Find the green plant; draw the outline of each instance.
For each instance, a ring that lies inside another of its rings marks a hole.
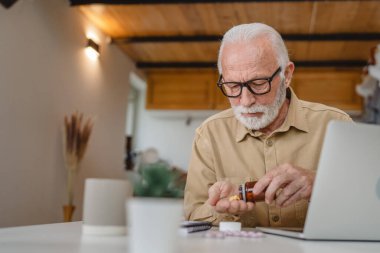
[[[163,162],[159,162],[151,164],[145,165],[140,167],[138,173],[140,174],[135,179],[133,183],[134,185],[134,195],[144,197],[158,197],[175,198],[179,198],[183,197],[184,191],[184,182],[183,177],[184,173],[178,170],[170,168],[170,166]]]

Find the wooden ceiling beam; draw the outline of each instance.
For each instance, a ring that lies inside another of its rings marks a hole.
[[[223,36],[217,35],[193,35],[189,36],[138,36],[128,37],[116,38],[112,38],[112,43],[154,43],[175,42],[217,42],[221,40]]]
[[[158,68],[216,68],[216,63],[214,62],[138,62],[140,61],[136,62],[136,67],[141,69]]]
[[[172,68],[212,68],[216,69],[217,67],[216,62],[137,62],[136,67],[141,69]],[[366,61],[358,60],[330,60],[326,61],[294,61],[296,67],[324,67],[345,68],[360,68],[364,67],[367,63]]]
[[[70,0],[71,5],[74,6],[80,5],[99,4],[123,5],[138,4],[184,4],[207,3],[241,3],[258,2],[262,3],[263,2],[342,2],[347,0],[235,0],[237,1],[229,0]],[[366,1],[378,1],[376,0],[363,0]],[[355,1],[362,1],[360,0],[352,0]]]
[[[282,38],[287,41],[365,41],[380,40],[380,33],[330,33],[328,34],[282,34]],[[114,43],[151,43],[184,42],[218,42],[222,40],[222,36],[218,35],[192,35],[188,36],[140,36],[117,38],[113,38],[112,41]]]

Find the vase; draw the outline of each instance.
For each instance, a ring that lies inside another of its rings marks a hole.
[[[72,217],[75,209],[75,206],[73,205],[65,205],[63,206],[64,218],[64,222],[70,222],[72,221]]]
[[[88,178],[85,182],[83,213],[83,217],[82,234],[87,235],[125,235],[126,227],[125,202],[132,194],[132,187],[127,180],[96,178]]]
[[[179,226],[183,212],[183,201],[178,199],[160,198],[136,197],[126,201],[127,217],[127,232],[130,238],[128,241],[129,252],[134,253],[145,253],[149,252],[162,253],[174,253],[178,252],[179,230]]]

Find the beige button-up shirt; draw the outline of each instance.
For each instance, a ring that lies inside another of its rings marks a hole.
[[[208,118],[196,131],[188,172],[184,203],[185,215],[188,220],[200,220],[211,221],[216,224],[223,220],[240,220],[244,226],[266,226],[303,227],[308,205],[308,200],[302,200],[286,208],[277,208],[274,204],[269,206],[263,202],[257,202],[253,211],[241,215],[219,214],[207,203],[209,187],[218,181],[227,179],[235,183],[243,183],[250,180],[259,180],[264,174],[280,164],[287,163],[307,169],[316,170],[327,123],[332,119],[350,121],[352,120],[347,114],[340,110],[320,104],[303,101],[298,99],[292,90],[287,90],[290,103],[287,116],[282,126],[267,136],[258,131],[249,130],[236,119],[231,108]]]

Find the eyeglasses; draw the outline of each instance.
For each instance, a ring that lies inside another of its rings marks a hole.
[[[217,85],[221,90],[224,95],[231,98],[235,98],[240,96],[242,92],[243,87],[245,87],[252,93],[256,95],[263,95],[270,92],[271,88],[271,83],[277,74],[281,72],[281,67],[279,67],[272,75],[271,77],[267,78],[260,78],[254,79],[244,82],[222,82],[223,77],[224,76],[220,75]]]

